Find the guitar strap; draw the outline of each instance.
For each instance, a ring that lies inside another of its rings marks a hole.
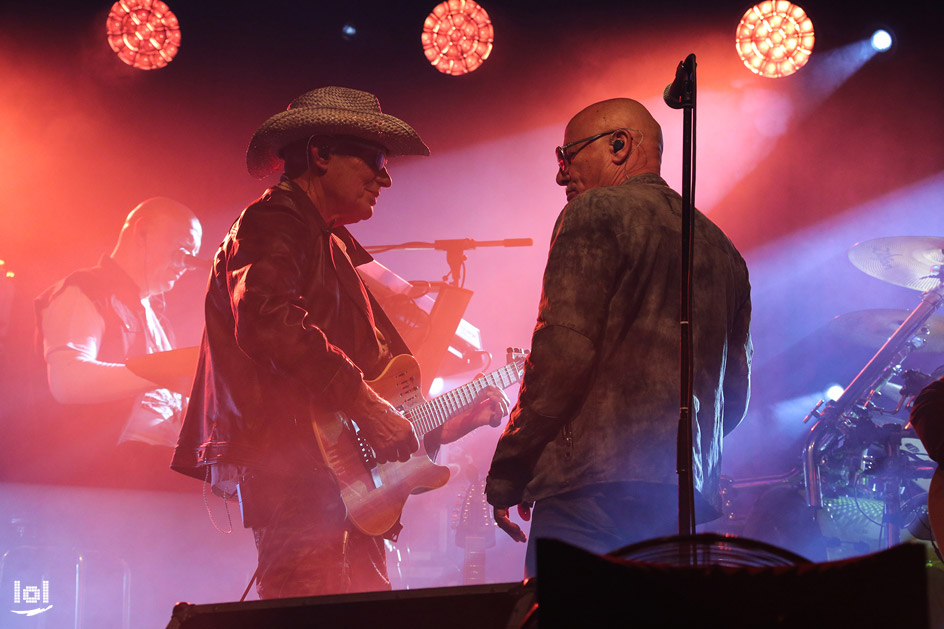
[[[364,290],[374,314],[376,324],[382,333],[386,338],[393,356],[404,354],[410,354],[409,348],[366,285],[361,281]],[[390,530],[380,536],[395,543],[403,527],[399,516],[397,520]]]
[[[376,324],[388,341],[392,355],[395,356],[412,353],[392,322],[382,308],[365,284],[364,289],[369,299],[370,304],[374,314]]]
[[[373,327],[379,331],[388,345],[390,357],[405,354],[412,354],[405,342],[393,324],[367,286],[356,271],[356,266],[374,259],[363,250],[350,233],[344,228],[337,228],[331,231],[331,248],[332,262],[344,288],[356,286],[360,289],[360,295],[354,296],[355,300],[370,306],[365,313]],[[334,261],[335,251],[339,251],[341,255],[345,257],[350,266]],[[363,301],[356,298],[361,297]]]

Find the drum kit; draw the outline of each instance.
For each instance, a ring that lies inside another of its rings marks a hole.
[[[936,469],[906,418],[912,401],[925,385],[944,375],[944,364],[928,374],[907,366],[909,356],[935,359],[934,354],[944,354],[944,316],[934,313],[944,302],[944,237],[885,237],[858,243],[847,252],[852,264],[872,277],[923,293],[918,304],[912,311],[879,309],[853,312],[837,317],[832,328],[845,342],[879,349],[836,399],[818,402],[803,421],[813,423],[805,438],[799,465],[789,474],[761,479],[728,480],[728,488],[760,487],[766,485],[797,486],[802,475],[804,499],[815,515],[821,534],[838,544],[850,543],[862,553],[899,544],[906,530],[919,539],[931,540],[927,511],[931,512],[931,527],[944,537],[944,522],[935,521],[938,512],[944,512],[944,484],[937,478],[928,507],[929,482]],[[828,558],[841,558],[845,552],[836,552]],[[856,536],[867,536],[866,544]]]

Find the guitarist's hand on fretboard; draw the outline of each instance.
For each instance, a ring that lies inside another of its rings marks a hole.
[[[363,383],[361,390],[345,411],[357,422],[362,434],[373,449],[378,463],[392,461],[407,462],[411,455],[418,450],[419,444],[411,423],[406,419],[388,402],[377,394],[367,383]]]
[[[473,430],[482,426],[489,425],[496,427],[500,425],[503,417],[508,414],[510,407],[510,402],[502,390],[495,386],[487,386],[478,393],[473,403],[468,410],[448,421],[444,424],[442,434],[442,443],[449,443],[455,441]],[[479,374],[477,378],[483,375]]]

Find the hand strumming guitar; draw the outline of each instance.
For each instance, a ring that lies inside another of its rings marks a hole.
[[[374,451],[378,462],[383,463],[390,461],[406,462],[419,446],[412,424],[399,413],[392,405],[377,394],[367,383],[363,383],[361,389],[352,402],[344,411],[356,421],[366,439]]]

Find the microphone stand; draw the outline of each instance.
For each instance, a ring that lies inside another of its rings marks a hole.
[[[452,280],[447,283],[454,287],[462,287],[464,280],[463,269],[466,258],[465,251],[481,247],[504,247],[533,246],[533,240],[529,238],[523,238],[483,241],[479,241],[470,238],[456,239],[437,240],[430,242],[415,241],[391,245],[381,245],[365,247],[366,251],[372,254],[385,252],[393,250],[411,250],[432,249],[446,251],[448,264],[450,271],[442,278],[445,283],[451,276]]]
[[[668,106],[677,109],[683,109],[682,215],[681,249],[680,324],[680,407],[677,446],[677,473],[679,477],[679,535],[683,537],[695,535],[694,486],[692,452],[693,448],[692,407],[694,396],[694,371],[692,321],[694,197],[695,169],[696,55],[690,54],[677,68],[675,81],[666,88],[664,98]]]

